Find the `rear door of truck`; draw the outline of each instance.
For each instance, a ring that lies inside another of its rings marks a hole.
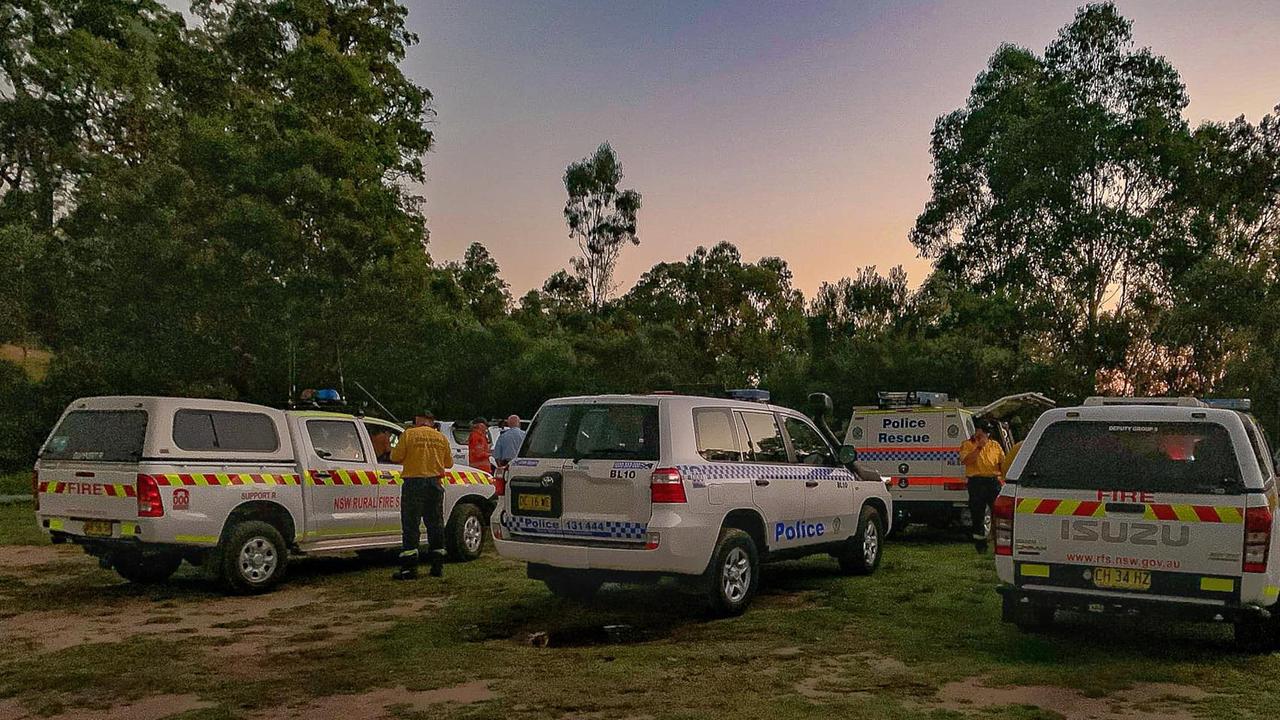
[[[73,404],[61,418],[40,453],[37,470],[38,515],[47,530],[91,537],[119,537],[129,534],[137,517],[136,480],[149,420],[149,411],[140,401],[110,398],[96,398]]]
[[[1248,498],[1229,427],[1206,419],[1146,421],[1093,419],[1062,420],[1045,427],[1017,479],[1015,490],[1013,551],[1016,584],[1068,588],[1077,592],[1134,594],[1143,596],[1214,601],[1237,601],[1240,592]]]
[[[508,529],[516,536],[608,545],[643,545],[652,510],[650,480],[659,458],[659,407],[657,401],[640,398],[633,401],[608,400],[551,404],[543,407],[535,418],[517,463],[512,465],[508,486],[510,513]]]

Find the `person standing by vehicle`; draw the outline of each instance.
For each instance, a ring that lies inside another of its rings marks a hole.
[[[959,452],[961,462],[964,466],[968,490],[968,503],[972,524],[972,537],[977,553],[985,553],[987,549],[987,530],[985,520],[1000,492],[1001,465],[1004,458],[1004,453],[998,442],[991,439],[989,428],[979,425],[971,437],[961,444]]]
[[[478,418],[472,421],[471,433],[468,438],[468,462],[470,466],[488,473],[492,473],[491,456],[492,449],[487,422],[482,419]]]
[[[518,415],[512,414],[505,420],[505,427],[494,445],[493,454],[499,472],[505,472],[510,463],[517,455],[523,443],[526,434],[520,425],[520,419]]]
[[[434,415],[425,410],[414,417],[414,426],[405,431],[391,453],[391,461],[403,465],[401,501],[402,549],[400,554],[401,568],[393,575],[393,579],[406,580],[417,578],[421,526],[425,520],[428,536],[428,551],[431,563],[430,574],[434,577],[441,577],[443,568],[444,542],[443,503],[444,493],[440,476],[453,465],[452,454],[447,440],[434,426]]]

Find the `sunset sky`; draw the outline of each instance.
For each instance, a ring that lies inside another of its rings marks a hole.
[[[928,196],[929,134],[936,117],[963,105],[973,81],[999,43],[1011,42],[1040,52],[1074,16],[1076,2],[731,3],[727,2],[429,2],[409,0],[409,24],[422,41],[408,52],[407,72],[436,98],[436,149],[427,157],[427,210],[433,256],[439,261],[457,260],[470,242],[481,241],[494,254],[517,297],[565,265],[575,249],[562,220],[564,167],[608,140],[622,157],[628,186],[643,193],[638,246],[625,250],[616,277],[624,291],[655,262],[682,259],[697,246],[729,239],[751,260],[778,254],[789,263],[804,294],[867,265],[904,265],[914,286],[929,269],[905,239]],[[1181,73],[1190,94],[1189,121],[1228,120],[1242,114],[1255,122],[1280,101],[1280,2],[1226,3],[1121,1],[1119,7],[1133,22],[1136,41],[1167,57]]]

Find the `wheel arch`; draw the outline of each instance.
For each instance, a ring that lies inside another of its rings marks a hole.
[[[221,537],[225,537],[230,528],[240,522],[248,520],[256,520],[268,523],[277,529],[288,544],[293,545],[297,540],[297,524],[291,512],[282,504],[268,500],[250,500],[237,505],[229,514],[223,526]]]
[[[875,497],[871,497],[864,502],[863,507],[872,507],[878,511],[885,525],[887,531],[892,521],[887,505],[882,498]]]
[[[758,510],[751,508],[738,508],[727,513],[721,525],[721,530],[728,528],[733,528],[741,530],[749,534],[757,546],[757,551],[762,557],[768,552],[767,527],[763,517]]]

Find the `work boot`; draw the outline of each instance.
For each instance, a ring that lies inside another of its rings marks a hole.
[[[974,544],[976,550],[978,554],[983,555],[987,554],[987,542],[984,540],[980,541],[975,541]]]
[[[392,578],[394,580],[414,580],[418,578],[418,573],[416,567],[414,568],[402,568],[393,573]]]
[[[430,576],[438,578],[443,576],[444,558],[438,555],[436,555],[431,558]]]

